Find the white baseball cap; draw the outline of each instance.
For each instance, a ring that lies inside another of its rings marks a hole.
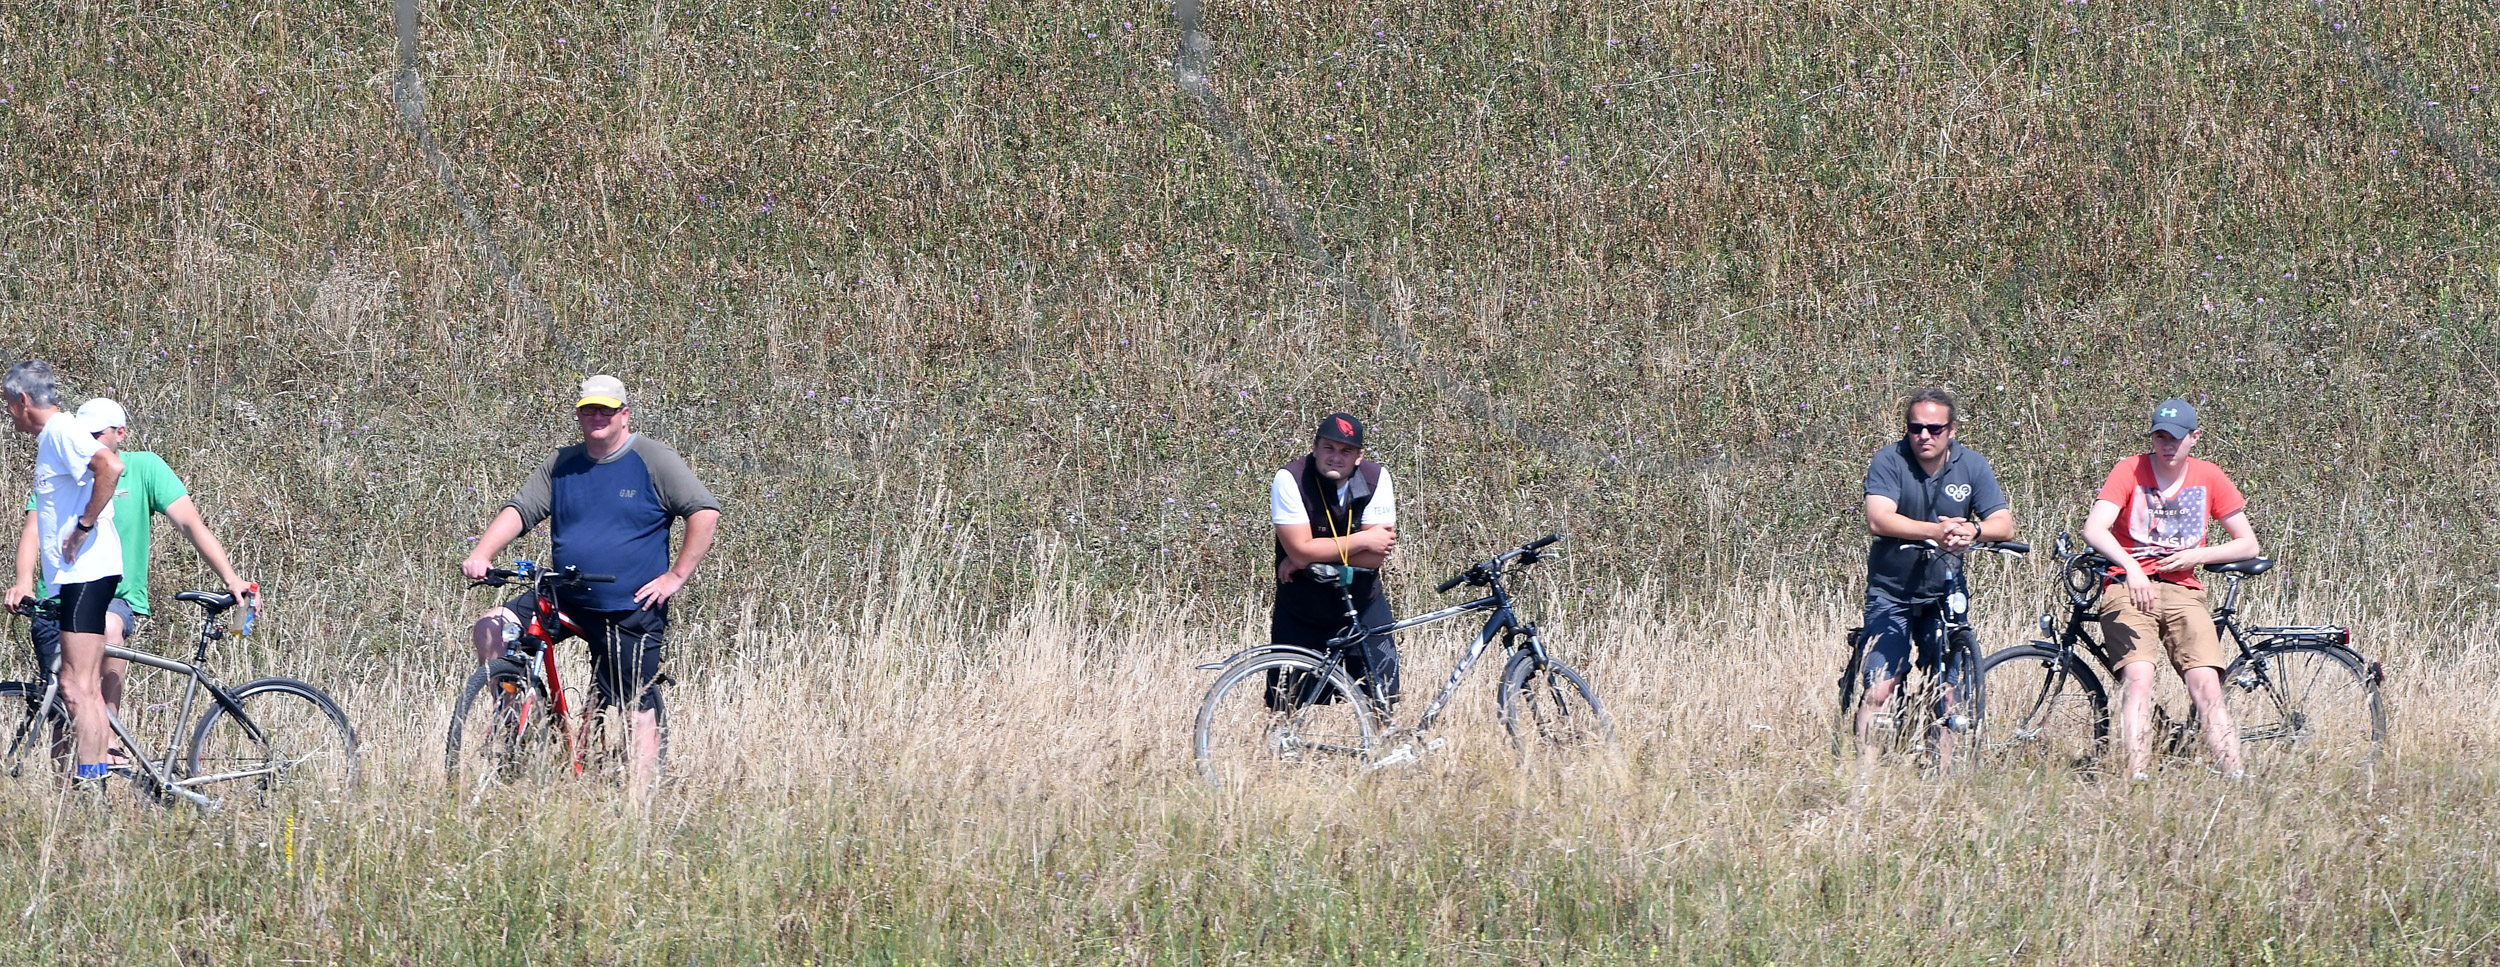
[[[103,432],[108,429],[127,427],[127,418],[124,408],[112,399],[99,397],[90,399],[81,405],[76,413],[76,417],[90,434]]]
[[[627,408],[627,399],[625,389],[621,381],[614,376],[602,374],[591,376],[583,380],[580,386],[580,397],[576,404],[576,408],[595,405],[620,409]]]

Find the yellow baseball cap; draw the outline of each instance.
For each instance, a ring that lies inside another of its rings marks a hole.
[[[621,381],[610,375],[601,374],[588,377],[580,385],[580,398],[574,406],[601,406],[622,409],[627,407],[625,388]]]

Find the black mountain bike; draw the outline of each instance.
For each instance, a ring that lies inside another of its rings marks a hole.
[[[557,671],[554,646],[558,630],[579,631],[572,618],[559,609],[558,595],[594,584],[615,582],[613,575],[583,573],[572,567],[552,570],[521,559],[510,569],[493,569],[469,587],[499,587],[520,584],[532,587],[538,607],[507,638],[505,654],[478,667],[466,680],[455,703],[446,741],[446,777],[455,787],[476,782],[480,790],[536,771],[577,775],[594,768],[605,771],[624,765],[626,713],[595,684],[577,722],[572,721],[571,703]],[[668,753],[665,708],[657,719],[663,767]]]
[[[2203,567],[2228,582],[2222,602],[2212,612],[2218,635],[2237,647],[2238,655],[2221,675],[2227,709],[2237,725],[2244,763],[2251,771],[2298,765],[2370,765],[2382,751],[2386,727],[2380,664],[2366,660],[2350,646],[2350,630],[2336,626],[2241,626],[2236,605],[2243,581],[2272,570],[2273,560],[2260,558]],[[2061,534],[2054,545],[2062,566],[2057,583],[2070,605],[2062,630],[2050,614],[2039,618],[2045,638],[1989,655],[1983,667],[1986,709],[1985,757],[2009,763],[2092,769],[2107,749],[2110,732],[2110,687],[2094,668],[2102,662],[2096,611],[2112,562]],[[2177,719],[2155,706],[2155,751],[2166,756],[2192,756],[2203,728],[2193,712]]]
[[[1977,743],[1966,740],[1978,726],[1983,706],[1984,683],[1977,674],[1981,653],[1968,618],[1969,602],[1964,553],[1945,552],[1936,541],[1902,542],[1902,547],[1920,550],[1923,562],[1944,568],[1947,592],[1942,602],[1911,629],[1919,640],[1912,654],[1937,654],[1934,664],[1921,663],[1894,688],[1883,707],[1875,710],[1865,742],[1876,750],[1911,756],[1934,767],[1976,762]],[[1861,626],[1848,632],[1849,657],[1837,682],[1838,697],[1833,752],[1841,757],[1857,745],[1857,724],[1866,696],[1865,668],[1867,635]],[[2030,552],[2029,545],[2011,541],[1974,542],[1968,550],[2018,557]]]
[[[172,711],[161,753],[151,753],[118,715],[107,717],[114,741],[130,758],[111,773],[129,779],[142,796],[161,803],[182,801],[213,809],[238,790],[259,798],[282,786],[314,796],[334,795],[352,786],[357,778],[357,737],[340,707],[318,687],[286,677],[259,678],[228,689],[220,684],[206,662],[211,645],[234,634],[221,618],[239,603],[234,593],[183,590],[175,598],[203,609],[195,653],[185,661],[107,645],[104,655],[188,678],[180,702],[148,707],[149,712]],[[58,686],[60,656],[56,649],[31,682],[0,682],[0,728],[6,728],[6,746],[0,757],[12,779],[26,775],[30,749],[48,745],[46,753],[33,757],[36,775],[65,773],[70,725]],[[38,602],[30,598],[19,603],[20,613],[51,615],[57,602]],[[248,634],[254,617],[247,611],[241,634]]]
[[[1611,720],[1583,676],[1553,656],[1535,623],[1520,620],[1502,580],[1554,555],[1543,550],[1562,539],[1555,533],[1474,565],[1438,586],[1443,594],[1463,584],[1489,589],[1485,597],[1376,628],[1362,627],[1350,590],[1354,576],[1371,570],[1316,563],[1307,569],[1312,579],[1336,585],[1345,603],[1349,630],[1318,650],[1271,642],[1198,667],[1221,672],[1206,695],[1196,721],[1194,748],[1199,771],[1217,786],[1241,785],[1260,776],[1295,771],[1369,768],[1409,761],[1440,742],[1419,738],[1437,721],[1466,675],[1498,636],[1509,656],[1497,693],[1499,716],[1519,752],[1527,759],[1612,740]],[[1344,655],[1364,639],[1482,611],[1493,612],[1411,731],[1391,734],[1389,712],[1376,706],[1345,667]]]

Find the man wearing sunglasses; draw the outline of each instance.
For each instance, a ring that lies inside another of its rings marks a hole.
[[[2084,524],[2083,535],[2092,549],[2114,562],[2096,609],[2104,630],[2105,661],[2121,679],[2120,726],[2133,779],[2146,780],[2151,750],[2149,719],[2156,660],[2165,654],[2186,685],[2210,747],[2225,775],[2242,775],[2236,728],[2225,705],[2219,674],[2226,660],[2196,566],[2256,558],[2262,551],[2245,511],[2246,501],[2231,480],[2214,464],[2188,456],[2199,438],[2197,410],[2184,400],[2170,398],[2155,408],[2149,434],[2150,452],[2121,459],[2106,480]],[[2222,545],[2205,547],[2208,520],[2220,522],[2231,539]]]
[[[1933,539],[1947,552],[1965,551],[1976,541],[2009,540],[2016,532],[2011,510],[1987,459],[1957,443],[1958,413],[1953,397],[1942,388],[1929,388],[1913,396],[1905,407],[1905,436],[1875,453],[1865,479],[1865,511],[1871,536],[1864,627],[1863,699],[1855,726],[1862,758],[1871,759],[1876,750],[1866,740],[1876,710],[1884,706],[1909,668],[1914,653],[1920,667],[1932,667],[1941,659],[1942,642],[1920,640],[1912,629],[1936,622],[1947,591],[1946,575],[1914,543]]]

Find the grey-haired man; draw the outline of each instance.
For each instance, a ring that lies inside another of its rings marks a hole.
[[[44,581],[59,594],[62,660],[60,688],[72,721],[75,780],[82,785],[101,782],[108,773],[109,724],[100,686],[107,613],[123,571],[118,537],[112,522],[112,495],[124,468],[115,451],[101,443],[82,419],[60,411],[54,373],[45,362],[30,360],[16,364],[0,377],[0,390],[15,430],[37,437],[34,479]]]
[[[152,549],[151,523],[157,514],[167,518],[236,599],[256,608],[258,587],[239,576],[214,533],[208,529],[182,480],[159,455],[145,451],[124,451],[129,422],[125,409],[115,400],[98,397],[83,402],[76,413],[97,441],[120,456],[124,469],[113,490],[112,505],[124,573],[106,613],[105,643],[119,647],[135,636],[151,613],[148,579]],[[42,551],[38,502],[30,497],[18,551],[14,584],[5,592],[5,601],[16,602],[29,596],[49,596],[53,589],[47,586],[37,595],[36,571]],[[37,614],[29,624],[39,663],[48,665],[59,646],[59,626],[55,618]],[[128,661],[107,657],[101,671],[100,688],[104,703],[118,714]]]

